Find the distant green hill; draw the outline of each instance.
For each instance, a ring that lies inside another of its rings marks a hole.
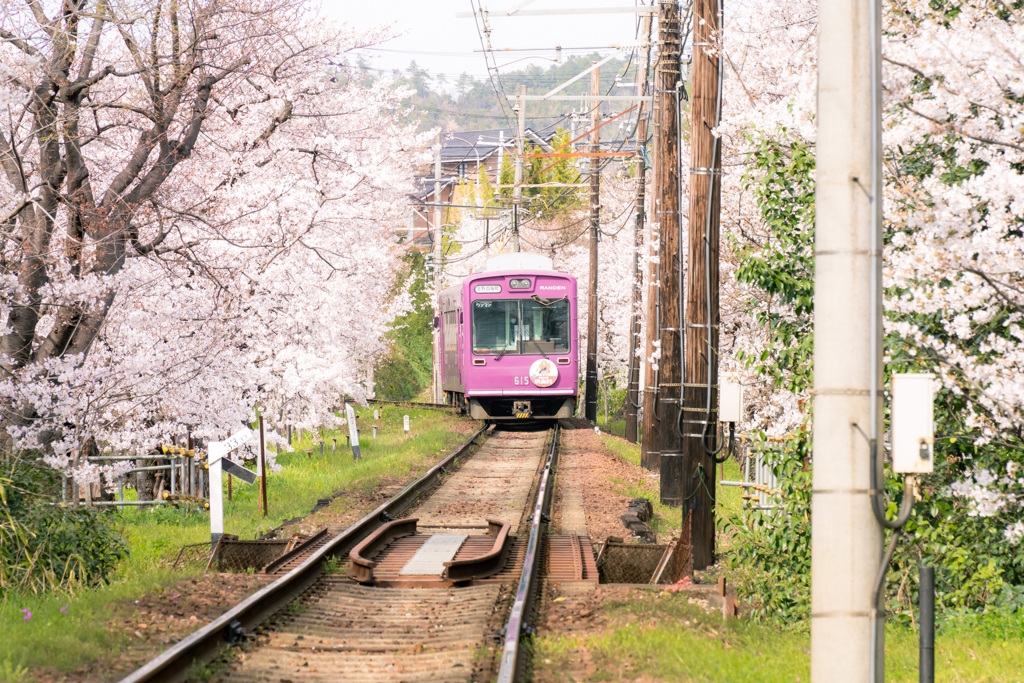
[[[546,68],[533,64],[518,70],[502,72],[500,80],[477,79],[463,73],[454,84],[449,84],[443,75],[435,76],[412,61],[405,71],[398,73],[398,82],[416,90],[409,102],[420,121],[420,130],[442,127],[446,130],[474,130],[515,127],[511,102],[502,107],[498,94],[513,98],[520,85],[526,85],[528,94],[543,94],[580,73],[602,57],[596,53],[588,56],[573,56],[556,65],[552,64]],[[601,91],[608,94],[629,95],[638,92],[634,86],[638,81],[638,66],[642,70],[643,54],[633,59],[615,58],[600,68]],[[537,130],[560,127],[569,128],[567,117],[574,111],[583,112],[582,103],[562,101],[529,102],[527,109],[527,126]],[[590,79],[588,75],[564,89],[560,94],[590,94]],[[368,69],[363,61],[345,66],[358,71],[360,80],[371,83],[381,75]],[[623,103],[604,103],[602,112],[621,111]],[[617,78],[622,87],[616,87]]]

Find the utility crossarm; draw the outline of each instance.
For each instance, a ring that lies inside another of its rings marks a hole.
[[[520,98],[527,101],[635,101],[640,101],[649,103],[653,102],[653,96],[623,95],[607,95],[603,96],[583,95],[562,95],[556,96],[534,95],[525,95]]]
[[[477,53],[490,52],[494,53],[513,52],[567,52],[615,50],[622,51],[647,48],[651,45],[645,41],[631,41],[623,43],[611,43],[602,45],[580,46],[564,46],[560,45],[530,48],[524,47],[506,47],[485,49],[481,48],[476,48],[471,51]]]
[[[614,53],[593,64],[588,68],[578,74],[567,81],[557,86],[541,97],[543,99],[548,99],[563,89],[599,68],[604,64],[610,61],[616,57]]]
[[[601,127],[609,124],[613,121],[635,109],[639,105],[634,105],[600,123],[596,126],[588,130],[581,135],[554,151],[555,155],[561,152]],[[525,180],[530,180],[559,163],[558,161],[554,161],[536,172]],[[521,185],[522,181],[519,181],[517,184]],[[524,152],[523,156],[526,156]]]
[[[523,184],[519,184],[518,187],[525,188],[561,187],[588,187],[590,183],[565,183],[551,182],[549,183]],[[513,188],[518,186],[514,184],[500,184],[495,186],[498,188]]]
[[[498,210],[507,211],[509,207],[493,207],[469,205],[459,205],[444,203],[416,202],[411,206],[454,208],[463,209],[486,210]],[[507,185],[499,187],[511,187],[511,185]]]
[[[583,152],[561,153],[528,153],[524,154],[525,158],[556,158],[599,157],[627,157],[636,155],[636,151],[620,151],[618,152]]]
[[[648,6],[628,7],[586,8],[575,9],[569,8],[524,10],[511,10],[504,16],[545,16],[568,15],[632,13],[639,16],[648,15],[655,15],[659,12],[656,7]],[[456,12],[456,18],[472,18],[476,15],[472,12]]]

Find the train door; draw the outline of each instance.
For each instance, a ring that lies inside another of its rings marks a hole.
[[[464,337],[463,295],[460,287],[456,309],[456,331],[458,342],[458,358],[457,363],[460,387],[461,386],[465,392],[465,366],[466,347]]]

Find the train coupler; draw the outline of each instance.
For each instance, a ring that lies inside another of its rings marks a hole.
[[[513,414],[518,419],[529,419],[532,415],[531,401],[514,401],[513,406]]]

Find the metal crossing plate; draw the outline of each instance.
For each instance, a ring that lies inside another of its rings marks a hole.
[[[440,575],[444,569],[444,562],[452,560],[469,535],[463,534],[432,535],[416,552],[400,571],[400,575]]]

